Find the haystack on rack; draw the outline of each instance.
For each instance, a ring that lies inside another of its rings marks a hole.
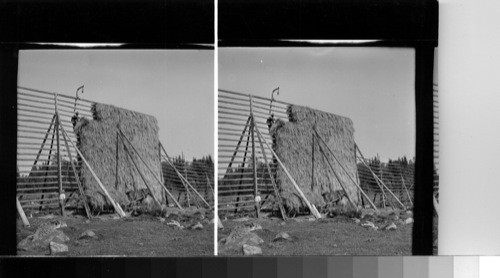
[[[21,216],[24,209],[41,209],[58,207],[63,215],[68,201],[77,196],[79,206],[84,205],[87,216],[91,216],[90,208],[97,209],[112,207],[121,217],[125,216],[121,205],[127,205],[129,200],[127,195],[141,190],[146,191],[151,195],[158,206],[167,201],[165,192],[177,206],[181,207],[164,184],[161,163],[166,154],[158,139],[158,127],[155,119],[150,116],[78,98],[22,87],[18,87],[18,159],[17,198]],[[80,118],[75,126],[71,121],[77,111]],[[194,187],[190,190],[204,202],[203,198]],[[209,183],[211,178],[207,176],[205,180]]]
[[[282,211],[300,211],[306,209],[319,218],[316,207],[320,207],[326,204],[328,195],[347,196],[352,209],[357,209],[364,201],[376,210],[377,208],[367,195],[370,188],[363,188],[358,172],[362,159],[353,137],[354,130],[351,119],[312,109],[274,100],[269,111],[271,99],[219,89],[218,117],[219,151],[219,210],[239,211],[245,209],[255,210],[258,216],[260,207],[273,204]],[[401,208],[406,208],[394,191],[394,183],[390,189],[376,173],[370,173],[385,191]]]

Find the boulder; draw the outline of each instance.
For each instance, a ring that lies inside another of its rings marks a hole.
[[[54,242],[50,242],[49,246],[51,255],[55,255],[63,253],[67,253],[69,250],[67,245],[60,243]]]
[[[243,252],[245,256],[261,255],[262,254],[262,250],[260,247],[244,244],[242,247]]]
[[[275,237],[273,240],[274,241],[278,241],[282,240],[287,241],[292,241],[292,239],[288,233],[284,232],[279,232]]]

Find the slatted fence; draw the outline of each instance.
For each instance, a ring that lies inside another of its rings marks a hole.
[[[77,145],[77,140],[71,119],[77,111],[80,117],[93,118],[91,109],[93,101],[50,92],[22,87],[18,87],[18,94],[17,173],[17,195],[23,209],[30,210],[56,209],[78,203],[69,201],[78,197],[78,185],[77,180],[80,175],[81,164],[78,154],[68,141],[69,153],[66,147],[61,128],[65,130],[73,144]],[[205,200],[213,205],[213,187],[214,183],[213,164],[196,161],[184,161],[180,162],[160,152],[164,183],[166,187],[176,192],[186,198],[181,200],[188,206],[192,204],[202,206],[201,202],[194,194],[191,188],[186,195],[186,189],[176,171],[167,163],[167,159],[174,164],[182,176],[203,196]],[[70,157],[76,167],[76,176],[71,167]],[[61,202],[59,197],[62,192],[66,197],[65,202]],[[60,120],[56,120],[56,110]],[[56,123],[61,122],[61,127]]]
[[[233,211],[258,209],[255,206],[255,197],[260,196],[263,204],[273,191],[271,176],[274,177],[278,166],[271,153],[266,147],[266,143],[272,147],[273,140],[269,133],[268,121],[272,114],[275,120],[289,121],[286,107],[292,104],[285,102],[253,95],[218,89],[218,201],[219,211],[229,210]],[[414,183],[413,179],[414,173],[413,164],[383,163],[379,162],[378,177],[394,194],[400,200],[407,206],[412,204]],[[394,197],[380,187],[371,173],[362,165],[360,157],[358,161],[359,182],[362,188],[375,197],[379,197],[381,205],[394,203]],[[265,142],[260,142],[253,125],[259,130]],[[390,197],[380,197],[385,195],[390,195]]]

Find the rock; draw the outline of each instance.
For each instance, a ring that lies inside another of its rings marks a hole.
[[[310,221],[311,222],[316,220],[316,218],[312,217],[307,219],[309,220],[307,221]]]
[[[362,221],[360,219],[356,218],[350,218],[357,224],[358,224]]]
[[[90,230],[87,230],[85,231],[80,235],[78,239],[91,238],[97,239],[97,236],[94,231]]]
[[[232,249],[239,248],[243,245],[245,244],[254,245],[258,245],[264,243],[264,242],[257,234],[250,232],[246,234],[245,234],[238,238],[232,238],[228,240],[228,238],[221,240],[221,244],[223,242],[227,249]]]
[[[198,223],[190,227],[192,228],[189,229],[194,230],[201,230],[203,229],[203,225],[199,222]]]
[[[408,218],[403,222],[406,224],[410,224],[414,223],[414,219],[410,217]]]
[[[397,228],[397,226],[393,223],[392,223],[386,227],[385,230],[396,230]]]
[[[273,240],[274,241],[284,240],[288,241],[292,241],[292,239],[288,233],[284,232],[279,232],[275,237]]]
[[[360,225],[364,227],[369,227],[375,229],[373,230],[378,230],[378,227],[374,225],[375,224],[369,221],[367,221],[364,223]]]
[[[165,218],[161,217],[158,217],[158,220],[162,223],[166,221]]]
[[[50,248],[50,253],[51,255],[55,255],[68,252],[69,250],[67,245],[60,243],[54,242],[50,242],[49,246]]]
[[[285,226],[286,225],[286,221],[285,223],[284,221],[279,224],[281,226]]]
[[[116,214],[115,213],[112,217],[113,220],[119,220],[120,218],[120,216]]]
[[[237,222],[243,222],[251,220],[247,217],[243,217],[241,218],[235,219],[232,221]]]
[[[248,256],[257,255],[261,255],[262,253],[262,251],[260,247],[244,244],[242,247],[242,248],[244,255]]]
[[[88,218],[85,222],[87,224],[89,224],[91,222]]]
[[[172,220],[172,221],[167,223],[168,226],[172,226],[176,227],[180,229],[181,229],[185,228],[181,225],[180,224],[178,221]]]
[[[409,210],[405,212],[407,213],[405,214],[412,215],[413,215],[413,212]]]

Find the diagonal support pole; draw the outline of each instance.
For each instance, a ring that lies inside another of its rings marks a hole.
[[[92,217],[86,196],[82,186],[80,182],[80,179],[77,173],[76,168],[73,161],[69,146],[67,140],[66,135],[62,132],[64,142],[65,142],[66,151],[67,151],[71,166],[74,174],[77,181],[79,191],[84,204],[85,211],[88,219]]]
[[[117,213],[122,217],[126,217],[126,215],[119,204],[115,202],[106,189],[89,164],[83,155],[80,151],[70,139],[69,141],[74,148],[80,156],[82,160],[86,165],[93,176],[97,182],[99,186],[114,208]],[[66,136],[67,137],[69,137],[63,126],[61,126],[61,129]]]
[[[265,163],[272,183],[275,194],[278,201],[279,208],[283,219],[286,222],[287,218],[283,204],[283,202],[280,194],[277,187],[273,174],[269,165],[262,141],[263,137],[261,141],[261,135],[257,130],[257,138],[259,142],[264,160]]]
[[[277,155],[272,149],[267,142],[267,141],[264,140],[265,145],[275,158],[284,171],[287,176],[294,186],[299,195],[306,204],[308,207],[311,213],[317,218],[321,218],[320,214],[317,210],[307,199],[304,194],[291,175],[286,168]],[[255,128],[258,134],[261,134],[257,126],[255,126]]]

